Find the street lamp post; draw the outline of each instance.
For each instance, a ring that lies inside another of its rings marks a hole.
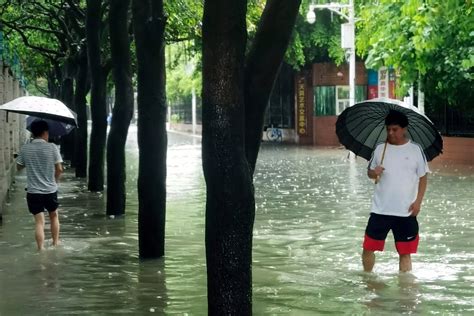
[[[349,22],[341,25],[341,47],[348,50],[349,54],[349,105],[352,106],[355,102],[355,77],[356,73],[355,46],[355,17],[353,0],[349,0],[349,4],[341,4],[332,2],[328,4],[313,4],[309,5],[309,10],[307,16],[307,21],[312,24],[316,21],[315,9],[328,9],[344,18]],[[343,13],[343,9],[347,9],[348,14]]]

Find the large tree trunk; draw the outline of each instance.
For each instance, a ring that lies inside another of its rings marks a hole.
[[[131,0],[112,0],[110,3],[110,11],[109,20],[113,78],[115,83],[115,104],[113,110],[112,120],[107,142],[107,206],[106,211],[107,215],[123,215],[125,212],[125,203],[126,199],[125,184],[126,173],[125,170],[125,145],[129,127],[133,112],[133,104],[134,100],[132,82],[132,74],[130,62],[130,44],[128,30],[128,11]]]
[[[62,101],[71,109],[75,112],[74,103],[74,73],[76,66],[72,59],[73,58],[68,58],[64,64],[62,68],[61,98]],[[71,162],[71,166],[74,167],[74,153],[75,141],[74,134],[70,133],[61,137],[61,150],[63,154],[65,160],[69,160]]]
[[[49,72],[48,77],[48,88],[49,96],[52,98],[61,99],[61,91],[62,73],[61,68],[58,62],[57,61],[53,63],[53,65],[52,70]]]
[[[246,147],[246,155],[253,175],[261,142],[264,118],[267,105],[275,80],[277,76],[293,31],[301,0],[268,0],[259,24],[258,29],[249,54],[247,58],[245,74],[245,113],[246,133],[245,137]]]
[[[91,108],[92,126],[90,142],[88,190],[93,191],[103,191],[104,185],[104,154],[105,148],[107,127],[106,118],[106,79],[107,75],[102,66],[101,61],[100,32],[101,34],[101,0],[87,0],[86,34],[89,66],[91,77]]]
[[[253,174],[260,144],[264,115],[269,96],[289,41],[301,1],[269,0],[266,5],[246,68],[244,68],[244,56],[246,45],[245,15],[247,0],[207,0],[204,7],[203,30],[203,123],[202,155],[204,173],[207,187],[206,222],[206,248],[208,291],[208,309],[210,315],[248,315],[252,313],[252,278],[251,273],[253,226],[255,214],[255,206],[253,182]]]
[[[76,81],[74,101],[77,117],[78,127],[74,130],[75,134],[75,173],[76,177],[83,178],[87,178],[87,141],[88,131],[87,118],[86,97],[88,89],[87,87],[88,77],[88,65],[86,48],[84,46],[79,54],[78,67],[78,71],[76,75]]]
[[[246,0],[209,0],[205,2],[203,22],[203,111],[202,154],[204,174],[207,187],[206,214],[206,248],[208,295],[208,310],[210,315],[250,315],[252,310],[252,283],[251,270],[252,236],[255,208],[252,180],[244,149],[244,59],[247,38],[246,25]]]
[[[141,258],[156,258],[164,255],[165,237],[166,191],[166,157],[167,149],[166,116],[165,69],[164,44],[164,32],[165,24],[162,0],[133,0],[132,7],[138,69],[138,129],[139,163],[138,193],[139,201],[139,253]]]

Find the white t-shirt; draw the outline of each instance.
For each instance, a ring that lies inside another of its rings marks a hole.
[[[383,164],[384,170],[375,188],[371,212],[379,214],[406,217],[410,216],[409,209],[410,205],[415,201],[418,191],[419,178],[423,177],[428,172],[430,172],[426,158],[421,148],[418,144],[409,141],[402,145],[397,145],[387,144]],[[372,155],[372,158],[369,164],[369,169],[373,169],[380,164],[385,143],[382,143],[377,146]]]

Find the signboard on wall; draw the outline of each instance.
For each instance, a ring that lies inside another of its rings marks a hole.
[[[367,99],[373,99],[378,97],[378,71],[370,69],[369,68],[367,72],[368,82],[368,87]]]
[[[306,101],[306,80],[304,76],[299,76],[297,83],[297,132],[299,136],[307,135],[307,117],[305,99]]]
[[[396,97],[395,91],[396,89],[396,75],[394,70],[392,68],[389,72],[389,97],[393,99],[397,98]]]
[[[378,70],[378,97],[383,97],[388,98],[389,96],[389,71],[387,67],[383,67]]]

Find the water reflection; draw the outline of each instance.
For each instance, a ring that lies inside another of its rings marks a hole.
[[[369,210],[373,184],[366,177],[367,162],[359,158],[348,159],[346,150],[329,150],[265,144],[260,153],[255,177],[256,199],[256,219],[254,227],[253,272],[254,314],[259,315],[307,315],[330,314],[338,315],[449,314],[470,314],[474,309],[472,300],[474,289],[474,210],[473,206],[474,172],[472,168],[433,166],[425,201],[419,218],[421,239],[419,253],[413,256],[413,274],[398,274],[398,257],[390,234],[384,252],[379,254],[373,275],[361,274],[361,245]],[[24,176],[17,176],[17,185],[0,227],[0,315],[48,314],[61,315],[73,313],[90,314],[178,314],[207,315],[205,250],[204,241],[205,187],[201,165],[200,139],[177,134],[170,134],[168,157],[168,193],[166,235],[166,258],[141,262],[138,257],[137,188],[138,154],[135,134],[132,128],[127,145],[127,209],[125,217],[111,219],[105,216],[105,195],[87,192],[86,181],[74,179],[73,174],[67,171],[61,186],[61,246],[36,253],[33,232],[33,220],[27,211],[22,188]]]
[[[366,289],[368,293],[364,302],[370,313],[375,315],[406,314],[423,314],[420,304],[422,302],[420,285],[415,275],[408,273],[399,273],[398,275],[382,278],[373,273],[368,274],[364,273],[362,277],[363,281],[366,285]]]

